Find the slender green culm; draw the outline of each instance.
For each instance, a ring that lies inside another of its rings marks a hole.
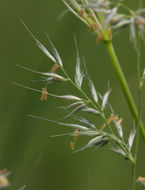
[[[136,190],[136,169],[137,163],[138,149],[139,143],[140,129],[141,113],[141,94],[142,90],[141,79],[141,41],[139,33],[138,35],[138,46],[137,59],[137,63],[138,79],[138,112],[137,125],[136,123],[137,129],[135,143],[135,149],[134,154],[135,164],[131,167],[133,167],[132,169],[133,175],[132,173],[133,181],[133,190]],[[139,3],[139,9],[141,9],[142,5],[142,0],[140,0]]]
[[[126,80],[123,72],[121,68],[117,57],[113,46],[112,41],[109,41],[105,42],[109,55],[111,59],[111,61],[115,70],[121,85],[125,96],[128,103],[130,109],[132,113],[136,120],[137,122],[138,118],[138,114],[137,109],[136,107],[130,91],[129,88],[129,87]],[[141,133],[144,140],[145,142],[145,131],[142,121],[139,121],[140,125]]]

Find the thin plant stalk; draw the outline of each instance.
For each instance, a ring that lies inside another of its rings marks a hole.
[[[135,150],[134,154],[135,164],[133,166],[133,190],[137,189],[136,188],[136,169],[137,161],[138,147],[139,143],[140,129],[141,112],[141,93],[142,89],[140,83],[141,85],[140,81],[141,83],[140,70],[140,52],[138,52],[138,58],[136,59],[138,59],[137,63],[138,75],[138,84],[139,82],[138,87],[138,115],[137,122],[136,127],[137,125],[137,130],[135,144]],[[140,38],[138,38],[138,51],[140,50]]]
[[[105,42],[109,55],[111,59],[112,64],[115,70],[121,85],[127,101],[130,109],[132,113],[136,120],[137,122],[138,118],[138,112],[133,99],[128,85],[123,72],[120,65],[117,57],[111,40]],[[142,136],[145,142],[145,130],[143,124],[141,120],[139,120],[139,123]]]
[[[139,143],[140,129],[141,113],[141,94],[142,90],[141,79],[141,40],[139,34],[138,35],[138,47],[137,62],[138,79],[138,111],[137,126],[137,131],[136,135],[135,146],[134,159],[135,163],[132,168],[133,176],[132,174],[133,180],[133,190],[137,189],[136,188],[136,169],[137,161],[138,149]],[[142,0],[140,0],[139,4],[139,8],[143,7],[142,6]]]

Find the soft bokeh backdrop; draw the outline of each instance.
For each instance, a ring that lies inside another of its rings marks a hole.
[[[0,72],[0,82],[1,86],[0,101],[0,169],[7,168],[11,171],[10,179],[11,185],[8,189],[15,190],[26,184],[26,189],[35,190],[45,189],[58,190],[81,190],[110,190],[114,189],[123,190],[127,190],[131,189],[131,164],[118,155],[109,150],[109,146],[95,151],[88,150],[74,154],[70,149],[70,145],[71,137],[50,138],[51,135],[63,133],[72,131],[71,129],[28,117],[30,113],[53,119],[58,119],[66,113],[56,107],[63,106],[65,102],[49,97],[47,102],[40,102],[40,94],[25,89],[12,84],[12,80],[28,86],[32,86],[41,89],[45,84],[30,82],[38,78],[36,74],[26,71],[15,66],[17,64],[43,71],[48,71],[51,67],[51,63],[35,44],[31,37],[25,29],[20,20],[21,17],[37,38],[49,48],[50,47],[45,35],[46,31],[61,54],[66,69],[73,78],[76,55],[73,36],[76,33],[80,53],[86,60],[88,71],[95,84],[97,91],[104,93],[108,86],[108,80],[112,90],[110,100],[116,113],[123,117],[124,129],[127,135],[133,124],[133,120],[123,95],[115,73],[103,44],[95,44],[95,37],[89,32],[87,27],[79,21],[70,13],[58,21],[59,15],[66,9],[61,0],[0,0],[0,21],[1,25],[0,36]],[[137,77],[136,54],[129,40],[128,31],[125,31],[114,38],[114,44],[123,69],[131,88],[135,101],[137,98]],[[139,156],[137,174],[145,177],[145,149],[142,140],[140,140]],[[58,94],[73,91],[73,94],[78,93],[67,85],[58,84],[48,85],[48,91]],[[134,8],[138,6],[138,0],[126,1],[127,4]],[[85,141],[83,137],[78,140],[78,147],[83,146]],[[143,57],[142,58],[143,67],[145,66],[144,61],[145,57],[144,50],[144,46],[142,46]],[[142,106],[144,110],[144,97],[145,93],[143,93],[143,101]]]

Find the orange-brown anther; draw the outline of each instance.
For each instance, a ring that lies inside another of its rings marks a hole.
[[[54,64],[52,68],[51,67],[51,72],[54,73],[55,73],[58,67],[59,67],[58,64]]]
[[[78,13],[79,16],[82,17],[83,17],[85,10],[83,9],[81,9]]]
[[[117,117],[115,115],[111,114],[111,116],[107,119],[109,120],[107,120],[109,124],[113,121],[117,119]]]
[[[144,181],[145,183],[145,177],[138,177],[139,182],[140,181]]]
[[[136,19],[136,24],[139,25],[145,24],[145,19],[139,18],[140,19]]]
[[[75,148],[75,143],[73,142],[71,142],[70,145],[71,150],[74,150]]]
[[[98,35],[96,39],[96,43],[97,43],[102,39],[103,35],[101,33],[99,34]]]
[[[89,29],[90,32],[94,30],[95,31],[99,30],[98,29],[98,24],[96,22],[92,24]]]
[[[103,131],[106,126],[106,125],[105,123],[102,127],[101,125],[100,131]]]
[[[124,118],[120,118],[120,119],[116,124],[117,127],[122,123],[123,119]]]
[[[75,142],[76,141],[79,133],[79,129],[75,129],[73,139],[74,137]]]
[[[47,100],[48,92],[46,88],[42,88],[42,94],[40,100]]]

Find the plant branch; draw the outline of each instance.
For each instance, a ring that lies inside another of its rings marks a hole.
[[[76,88],[78,89],[78,92],[79,90],[81,94],[85,97],[88,102],[92,104],[93,107],[97,110],[99,110],[100,114],[100,115],[105,122],[105,125],[108,126],[109,130],[110,128],[111,135],[109,135],[110,139],[112,140],[119,145],[126,154],[128,159],[129,159],[134,166],[135,162],[135,161],[130,151],[128,151],[128,147],[124,141],[124,138],[122,141],[116,137],[116,136],[113,131],[109,122],[108,121],[108,120],[105,115],[103,110],[100,108],[99,104],[95,104],[86,94],[81,88],[77,86],[69,76],[63,67],[61,67],[61,68],[69,82]],[[107,134],[109,133],[105,133],[100,130],[99,129],[99,133]]]
[[[138,118],[138,114],[137,109],[136,107],[133,99],[128,85],[122,70],[117,57],[111,40],[105,42],[109,55],[111,59],[112,64],[115,70],[121,85],[126,99],[129,107],[132,113],[132,114],[136,120],[137,122]],[[145,143],[145,130],[142,122],[141,120],[139,121],[141,133]]]

